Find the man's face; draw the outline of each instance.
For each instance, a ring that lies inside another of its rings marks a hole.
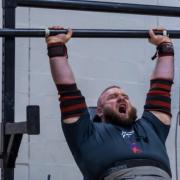
[[[115,87],[113,87],[104,92],[100,97],[99,102],[97,109],[97,113],[101,118],[103,121],[108,122],[113,124],[127,126],[132,124],[135,120],[137,116],[137,114],[136,110],[132,105],[127,94],[125,93],[123,89]]]

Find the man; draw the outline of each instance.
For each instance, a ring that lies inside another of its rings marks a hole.
[[[154,29],[149,31],[149,42],[158,47],[153,59],[156,58],[156,65],[152,74],[150,87],[144,108],[144,113],[140,119],[136,119],[136,109],[132,104],[128,96],[123,89],[117,86],[111,86],[104,90],[98,99],[96,115],[94,121],[91,121],[84,98],[76,85],[73,73],[68,63],[68,58],[66,44],[73,34],[70,28],[67,34],[61,34],[47,37],[46,40],[48,47],[48,53],[50,60],[51,72],[59,94],[62,122],[62,126],[67,142],[75,160],[83,175],[86,180],[124,180],[128,179],[139,180],[171,180],[171,174],[170,165],[165,146],[165,142],[169,131],[171,119],[171,101],[170,96],[171,86],[173,82],[174,74],[174,52],[171,39],[167,36],[155,35],[154,30],[166,31],[162,29]],[[61,29],[62,27],[56,26],[52,29]]]

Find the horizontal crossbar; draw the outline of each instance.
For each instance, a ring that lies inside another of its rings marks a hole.
[[[123,3],[109,2],[92,1],[78,0],[17,0],[17,6],[24,7],[46,8],[63,9],[71,10],[90,11],[104,12],[117,13],[139,14],[142,15],[150,15],[165,16],[180,17],[180,8],[178,7],[160,6],[152,5],[132,4]]]
[[[27,106],[27,120],[26,122],[22,122],[6,123],[5,126],[5,135],[22,134],[36,135],[40,133],[40,117],[39,106],[35,106],[36,105],[32,106]]]
[[[77,38],[148,38],[149,36],[148,30],[121,30],[115,29],[117,30],[111,29],[73,29],[73,33],[72,37]],[[7,29],[0,29],[0,37],[14,36],[15,37],[45,37],[46,33],[46,30],[44,29],[9,29],[5,28]],[[168,30],[167,32],[171,38],[180,38],[180,31],[178,30]],[[51,35],[55,35],[61,33],[67,33],[67,30],[65,29],[63,30],[50,30],[49,33]],[[162,34],[162,32],[158,32],[157,30],[156,34]]]
[[[18,122],[14,123],[6,123],[5,129],[5,133],[6,135],[15,134],[26,134],[27,132],[27,123],[25,122]]]

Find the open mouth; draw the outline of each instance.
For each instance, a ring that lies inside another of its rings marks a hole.
[[[124,104],[120,105],[119,110],[119,112],[125,114],[126,112],[126,106],[127,105]]]

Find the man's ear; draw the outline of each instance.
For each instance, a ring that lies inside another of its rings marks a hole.
[[[96,113],[101,119],[103,115],[103,109],[101,107],[97,107],[96,109]]]

